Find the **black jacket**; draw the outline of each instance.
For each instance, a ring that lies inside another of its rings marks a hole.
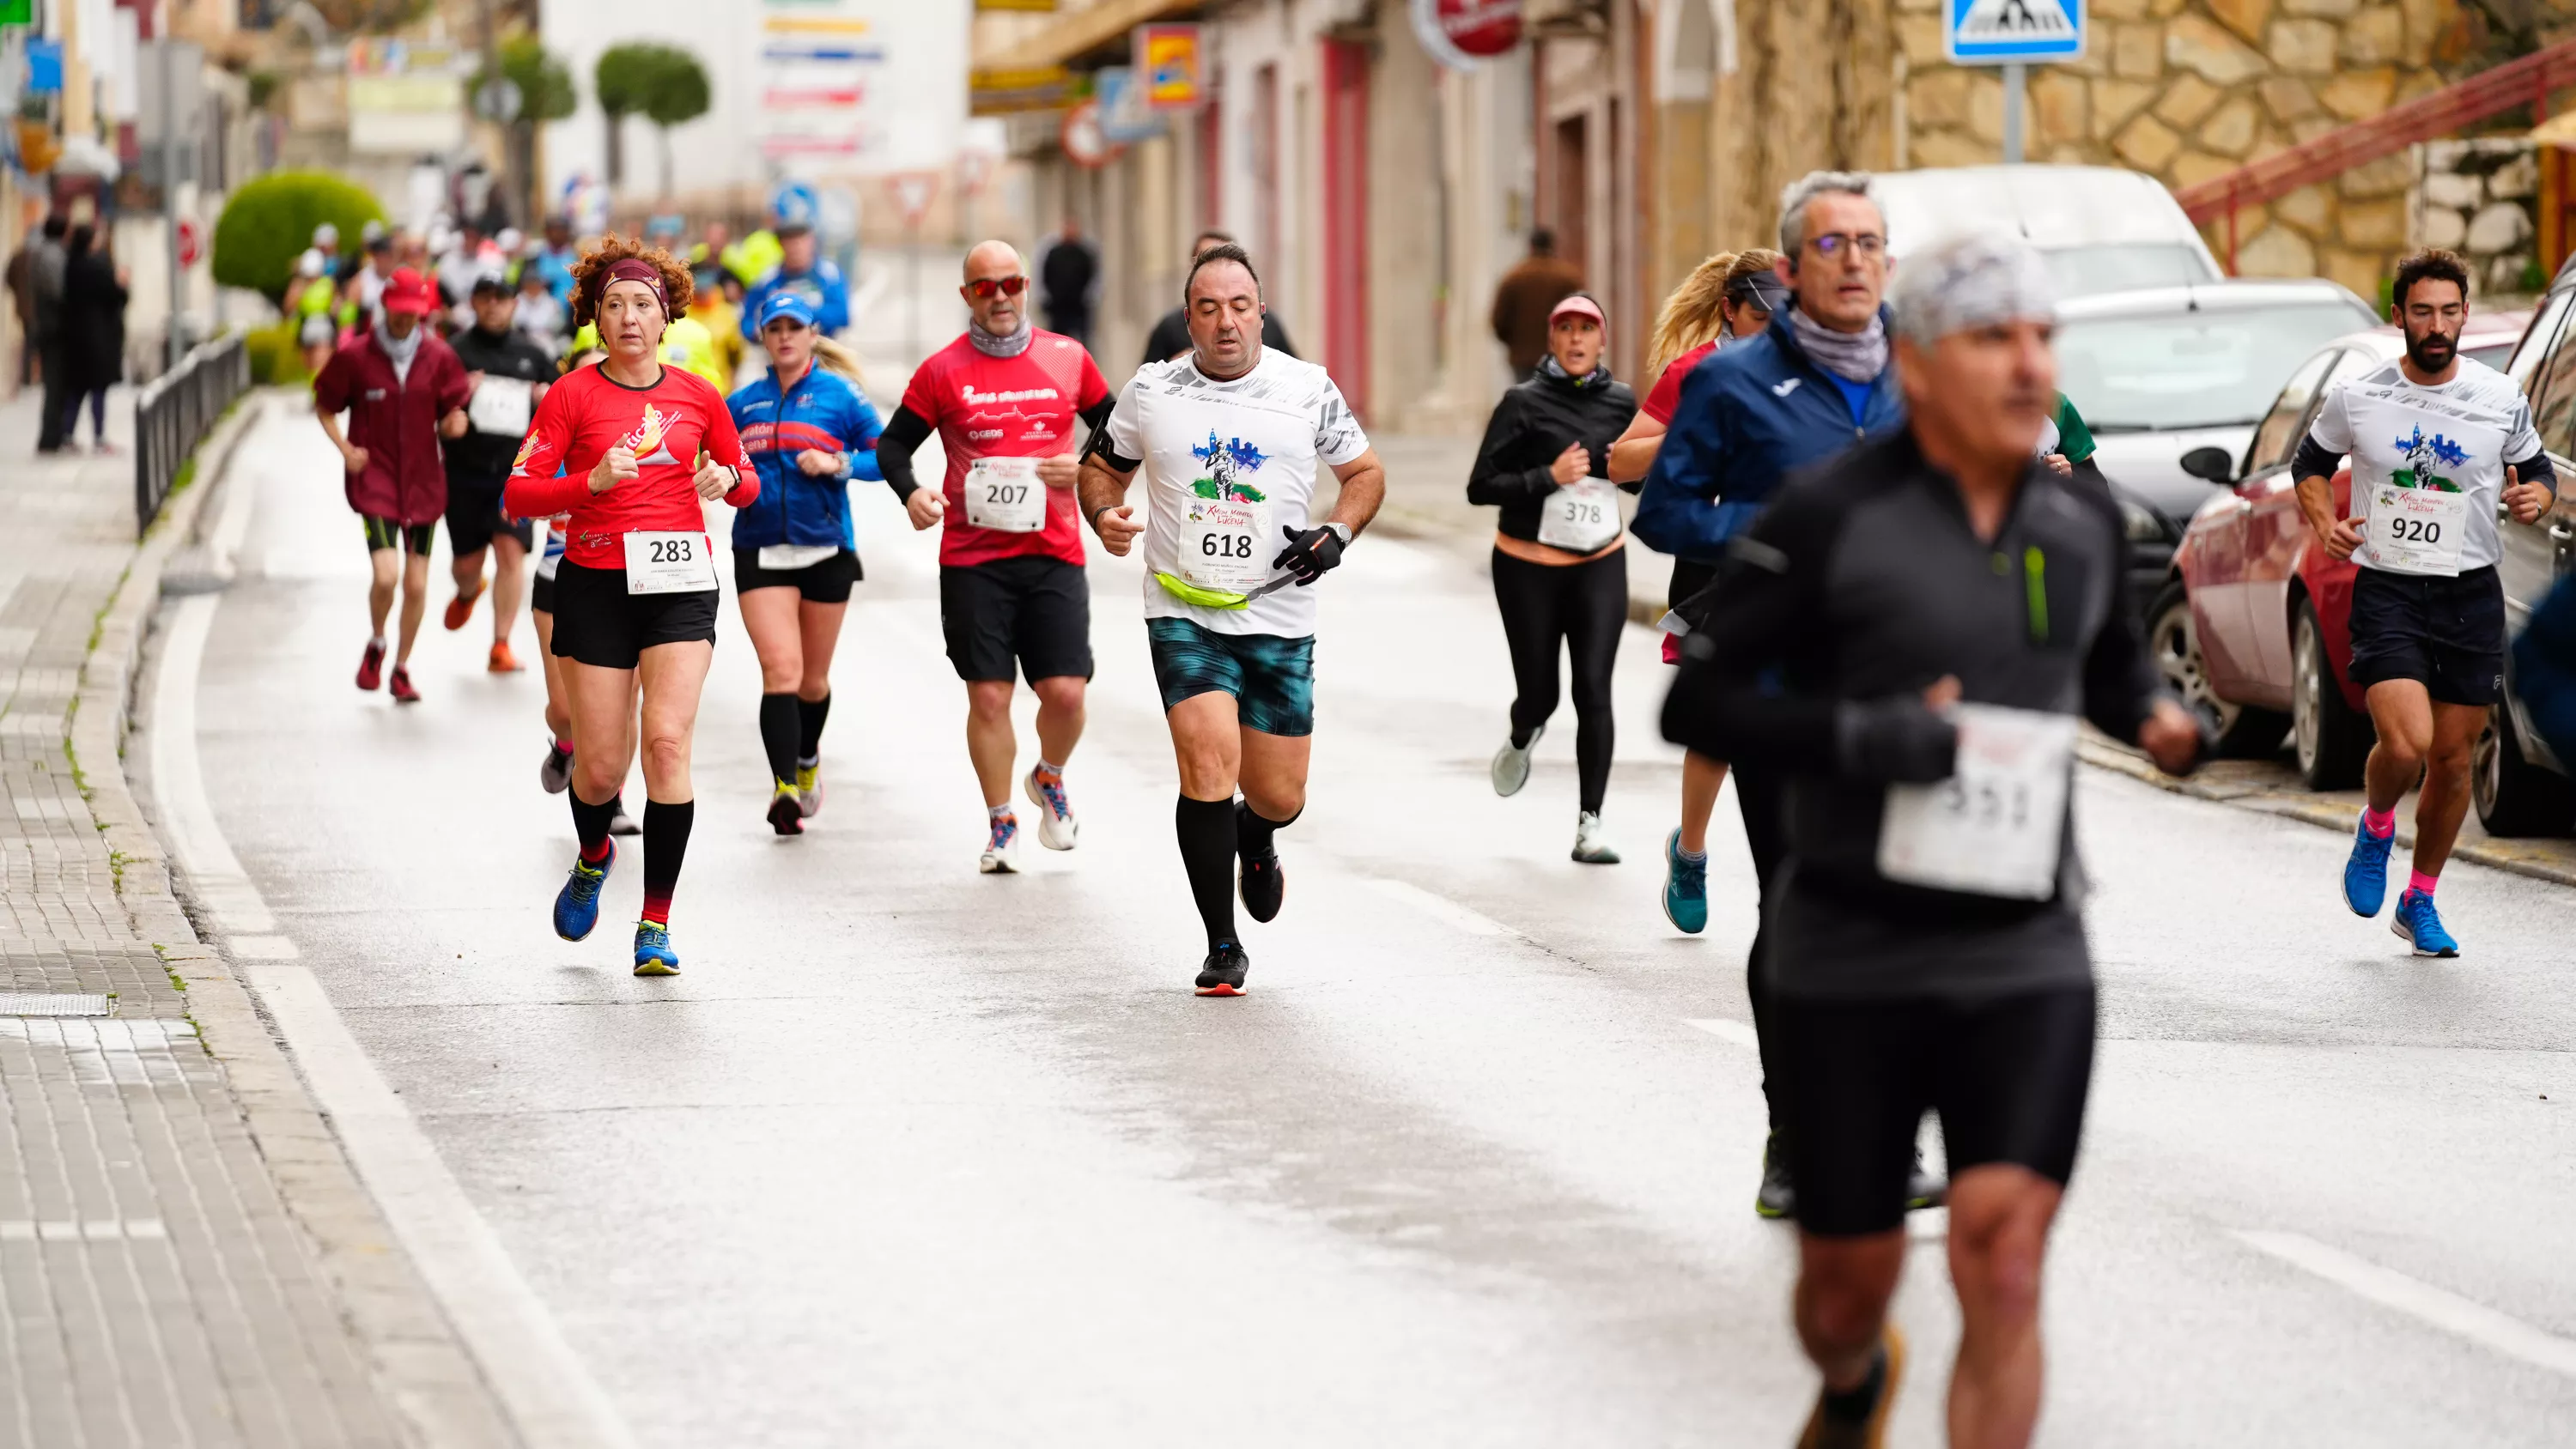
[[[1190,350],[1192,345],[1187,329],[1186,309],[1176,307],[1167,312],[1158,322],[1150,334],[1140,366],[1168,360]],[[1275,350],[1292,357],[1298,357],[1275,313],[1264,311],[1261,346],[1266,350]]]
[[[121,379],[124,366],[126,286],[117,279],[113,259],[103,251],[95,248],[67,261],[60,321],[69,383],[77,391],[103,390]]]
[[[534,382],[553,382],[558,372],[551,354],[514,328],[499,335],[484,332],[479,325],[458,330],[447,341],[467,372]],[[468,482],[497,489],[505,479],[523,439],[470,430],[461,437],[443,442],[442,454],[451,483]]]
[[[1549,374],[1543,367],[1506,391],[1492,416],[1466,486],[1469,503],[1500,506],[1499,531],[1509,537],[1536,542],[1543,505],[1557,488],[1548,468],[1571,442],[1585,445],[1591,476],[1607,478],[1607,451],[1638,411],[1633,390],[1619,381],[1588,382]],[[1621,485],[1633,493],[1637,484]]]

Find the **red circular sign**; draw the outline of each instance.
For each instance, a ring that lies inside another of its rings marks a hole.
[[[1504,54],[1520,42],[1522,31],[1522,0],[1437,0],[1438,23],[1443,34],[1458,50],[1470,56],[1489,57]]]
[[[1103,130],[1101,107],[1096,99],[1086,99],[1066,113],[1060,126],[1060,140],[1067,157],[1077,165],[1089,169],[1097,169],[1113,158],[1119,149],[1108,140]]]
[[[179,222],[177,235],[179,264],[183,267],[194,267],[201,254],[201,239],[199,223],[193,218],[184,218]]]

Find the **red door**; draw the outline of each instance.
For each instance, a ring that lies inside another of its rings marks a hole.
[[[1322,41],[1323,116],[1322,207],[1324,364],[1355,413],[1366,423],[1369,414],[1368,327],[1368,51],[1363,44],[1329,39]]]

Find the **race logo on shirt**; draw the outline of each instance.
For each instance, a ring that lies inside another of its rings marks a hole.
[[[2404,465],[2391,473],[2390,481],[2394,486],[2456,493],[2464,491],[2453,479],[2436,469],[2460,470],[2469,463],[2469,455],[2465,448],[2437,433],[2428,439],[2419,424],[2409,437],[2395,438],[2393,444],[2403,456]]]
[[[527,434],[512,464],[512,471],[518,471],[525,468],[529,461],[539,452],[543,445],[542,437],[533,430]]]
[[[1212,429],[1204,446],[1193,446],[1191,455],[1207,467],[1208,473],[1193,481],[1192,521],[1200,519],[1202,504],[1262,504],[1267,496],[1248,482],[1246,476],[1259,470],[1268,459],[1257,446],[1236,438],[1221,444]]]
[[[619,441],[618,446],[626,448],[635,455],[639,463],[647,461],[674,461],[666,457],[658,458],[651,456],[659,450],[669,426],[670,419],[648,400],[638,426]]]

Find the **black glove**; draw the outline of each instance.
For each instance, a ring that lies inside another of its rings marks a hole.
[[[1308,586],[1340,563],[1343,546],[1340,536],[1330,527],[1317,526],[1302,534],[1283,527],[1283,534],[1290,544],[1273,561],[1272,568],[1290,570],[1298,586]]]
[[[1954,774],[1958,733],[1955,725],[1932,711],[1919,697],[1898,696],[1879,700],[1839,702],[1835,709],[1837,757],[1842,771],[1851,777],[1895,783],[1938,783]]]

